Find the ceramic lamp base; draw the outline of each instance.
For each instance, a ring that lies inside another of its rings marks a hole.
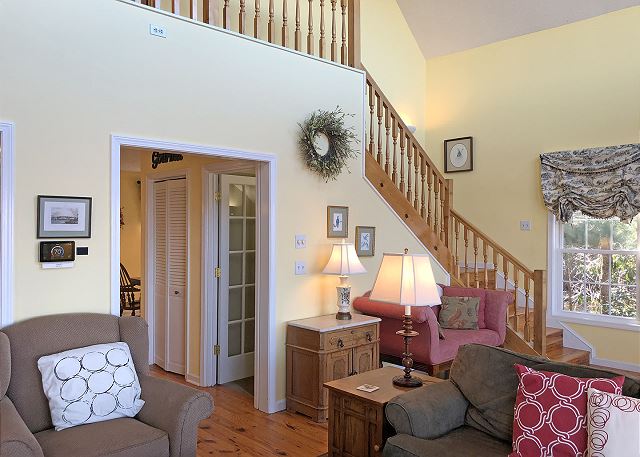
[[[350,298],[351,286],[347,282],[347,277],[340,275],[340,285],[336,287],[337,295],[337,302],[338,312],[335,319],[342,320],[348,320],[352,319],[350,312]]]
[[[351,320],[352,318],[352,316],[350,312],[338,312],[336,315],[336,319],[339,320]]]

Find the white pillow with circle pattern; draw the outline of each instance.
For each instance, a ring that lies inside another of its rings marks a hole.
[[[128,345],[124,341],[90,346],[41,357],[38,361],[38,367],[41,373],[44,392],[48,399],[53,425],[57,431],[75,426],[124,417],[134,417],[141,409],[145,402],[141,398],[141,389]]]

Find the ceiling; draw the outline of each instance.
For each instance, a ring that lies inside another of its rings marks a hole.
[[[400,7],[425,57],[429,58],[453,53],[518,36],[563,25],[632,6],[640,5],[640,0],[397,0]]]

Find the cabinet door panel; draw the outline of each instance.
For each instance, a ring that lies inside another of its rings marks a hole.
[[[353,349],[353,369],[356,374],[366,372],[378,368],[378,363],[377,348],[376,344],[370,344],[362,346]]]
[[[347,350],[333,352],[327,355],[327,372],[326,374],[327,378],[325,382],[340,379],[349,376],[352,371],[352,349],[345,349]]]

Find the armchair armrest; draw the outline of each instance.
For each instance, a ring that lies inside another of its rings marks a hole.
[[[169,381],[149,376],[140,376],[140,381],[142,392],[142,398],[146,403],[136,418],[147,424],[165,431],[169,435],[170,457],[190,456],[195,455],[196,451],[198,423],[210,416],[213,408],[213,402],[211,397],[208,393],[186,386]]]
[[[400,395],[391,400],[387,405],[385,411],[388,420],[398,434],[405,434],[424,439],[433,439],[443,435],[458,427],[464,425],[465,415],[469,403],[453,383],[448,381],[427,385]]]
[[[485,321],[486,328],[496,331],[500,338],[500,344],[504,343],[506,335],[506,325],[508,305],[514,300],[513,292],[492,290],[486,290]]]
[[[32,433],[31,433],[8,397],[4,397],[0,402],[0,450],[3,456],[5,455],[15,457],[43,457],[43,452],[39,444]]]

